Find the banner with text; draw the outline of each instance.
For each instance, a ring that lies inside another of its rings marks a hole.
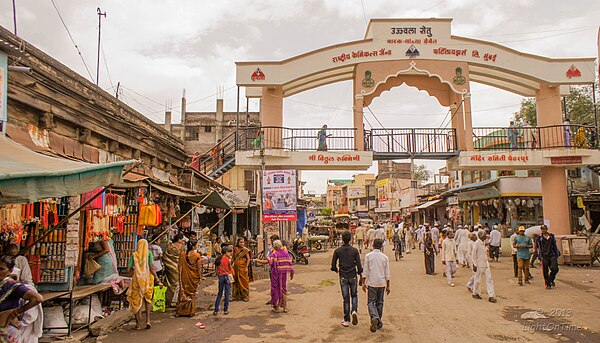
[[[296,184],[297,176],[295,170],[266,170],[262,172],[262,218],[264,222],[293,221],[297,221],[297,195]]]

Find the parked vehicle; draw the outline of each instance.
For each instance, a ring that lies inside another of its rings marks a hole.
[[[308,248],[302,241],[300,237],[297,237],[293,242],[292,251],[291,249],[290,254],[294,263],[298,263],[301,262],[307,265],[309,261],[308,262],[308,257],[310,257],[309,249]]]

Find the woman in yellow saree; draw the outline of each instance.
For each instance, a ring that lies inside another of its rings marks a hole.
[[[195,242],[189,241],[187,244],[187,249],[180,254],[179,261],[179,272],[180,280],[179,297],[176,312],[176,316],[194,316],[196,309],[196,292],[202,276],[202,259],[199,253],[194,250],[195,246]]]
[[[232,292],[232,301],[242,301],[249,302],[249,292],[250,274],[249,272],[251,256],[251,250],[245,247],[245,242],[244,238],[238,238],[237,245],[234,250],[233,257],[234,280]]]
[[[137,251],[132,254],[128,266],[128,272],[133,271],[132,281],[127,293],[127,299],[129,303],[131,312],[135,314],[136,324],[136,330],[141,330],[141,313],[142,304],[145,303],[146,317],[146,329],[151,328],[150,319],[150,314],[152,307],[152,299],[154,287],[154,279],[158,280],[158,285],[162,287],[162,282],[158,279],[150,261],[154,261],[152,253],[148,251],[148,242],[144,239],[140,239],[138,243]]]

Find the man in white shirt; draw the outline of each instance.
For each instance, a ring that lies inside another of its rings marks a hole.
[[[18,245],[14,244],[10,244],[7,248],[7,254],[14,258],[15,268],[18,268],[19,272],[18,276],[20,283],[26,284],[33,285],[33,278],[29,263],[26,257],[21,255],[17,256],[19,251]]]
[[[471,261],[473,257],[472,256],[474,246],[477,240],[477,235],[474,233],[469,232],[468,237],[469,238],[468,245],[468,249],[467,258],[470,262]],[[472,274],[466,285],[470,293],[474,292],[473,291],[474,282],[475,276],[475,272],[472,271]]]
[[[375,238],[375,233],[376,229],[371,225],[366,235],[366,240],[365,245],[367,248],[372,246],[372,244]]]
[[[512,255],[513,261],[514,277],[517,278],[518,276],[518,272],[517,253],[517,248],[514,247],[514,240],[517,235],[518,235],[517,231],[515,229],[515,232],[511,235],[509,239]]]
[[[490,259],[497,262],[499,258],[500,249],[501,243],[501,234],[499,230],[497,225],[494,225],[492,230],[490,233]]]
[[[454,287],[455,285],[452,281],[452,276],[456,273],[457,259],[455,247],[454,237],[454,233],[450,230],[448,230],[446,238],[442,242],[441,254],[442,262],[446,269],[446,274],[449,286]]]
[[[388,257],[381,251],[383,244],[382,239],[375,239],[373,243],[373,251],[367,254],[364,261],[361,282],[362,288],[364,292],[368,292],[368,309],[371,320],[370,331],[374,333],[383,326],[382,320],[384,300],[384,292],[389,295],[390,291],[390,274]]]
[[[431,230],[431,235],[433,240],[434,248],[434,249],[437,255],[439,252],[439,248],[440,232],[436,224]]]
[[[163,252],[161,247],[159,246],[157,242],[154,242],[154,243],[148,246],[148,250],[152,252],[154,259],[155,260],[150,262],[152,263],[154,269],[159,276],[162,275],[162,269],[163,271],[162,263],[161,261]],[[152,240],[156,239],[155,238],[154,236]]]
[[[384,228],[380,225],[374,232],[374,236],[373,243],[375,239],[381,239],[382,241],[382,246],[381,250],[383,251],[383,247],[384,247],[387,245],[386,240],[386,232]]]
[[[496,299],[494,291],[493,283],[485,246],[486,232],[483,230],[477,233],[479,239],[476,242],[473,247],[472,256],[473,271],[475,272],[473,291],[473,298],[478,299],[482,299],[481,294],[481,287],[482,277],[485,276],[488,296],[488,300],[493,303],[495,303]]]
[[[365,228],[362,223],[356,228],[355,238],[357,242],[357,247],[359,251],[359,253],[362,253],[362,249],[364,244],[365,234]]]
[[[458,250],[458,259],[462,266],[466,267],[470,264],[470,260],[467,256],[468,252],[469,241],[469,232],[465,227],[457,232]]]

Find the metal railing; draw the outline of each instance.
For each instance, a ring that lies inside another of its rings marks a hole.
[[[277,149],[281,149],[289,151],[314,151],[319,150],[319,141],[318,137],[320,128],[292,128],[267,126],[252,128],[240,128],[239,133],[238,146],[239,150]],[[327,151],[350,151],[355,150],[354,139],[356,129],[352,128],[329,128],[325,130],[327,136],[325,140]]]
[[[473,129],[474,150],[527,150],[561,148],[584,148],[595,149],[598,147],[597,140],[597,130],[594,126],[574,125],[559,125],[539,127],[519,127],[493,128],[489,127]]]
[[[199,171],[207,175],[210,175],[226,163],[226,162],[235,157],[236,145],[237,136],[235,131],[224,138],[218,143],[206,152],[201,158],[199,165]]]
[[[403,128],[401,129],[388,129],[383,128],[379,129],[373,129],[366,131],[365,137],[365,149],[380,153],[408,153],[412,154],[433,153],[448,153],[457,151],[456,138],[456,133],[455,129],[434,129],[436,128],[416,129]]]

